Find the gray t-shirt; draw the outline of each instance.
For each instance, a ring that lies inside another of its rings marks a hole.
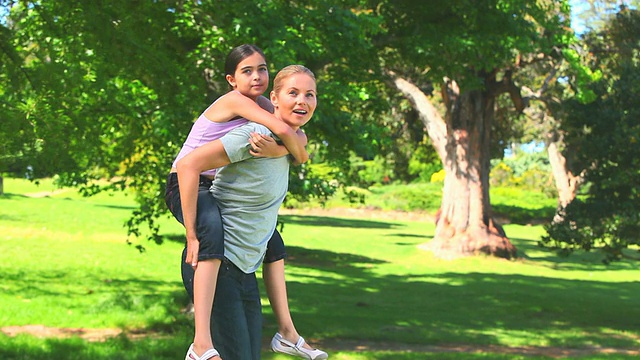
[[[267,244],[275,229],[279,209],[287,192],[289,171],[289,156],[275,158],[255,158],[249,152],[250,146],[248,142],[251,132],[271,135],[269,129],[259,124],[251,122],[229,132],[220,139],[231,162],[228,166],[219,169],[210,191],[218,202],[220,208],[224,230],[225,256],[245,273],[253,273],[259,268],[265,253]]]

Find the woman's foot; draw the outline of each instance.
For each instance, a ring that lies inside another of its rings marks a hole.
[[[185,360],[205,360],[216,359],[214,358],[220,359],[220,356],[218,352],[213,348],[211,348],[203,352],[199,357],[194,349],[194,344],[191,344],[185,357]]]

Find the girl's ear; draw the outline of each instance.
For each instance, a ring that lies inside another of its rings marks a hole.
[[[227,81],[234,89],[236,88],[236,84],[235,79],[232,75],[226,75],[225,77]]]

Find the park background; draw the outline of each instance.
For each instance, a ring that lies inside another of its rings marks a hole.
[[[2,1],[1,154],[2,192],[0,218],[2,273],[0,356],[7,359],[58,358],[143,359],[180,357],[191,336],[188,304],[175,265],[183,231],[167,214],[161,198],[167,169],[197,114],[225,90],[221,69],[224,56],[235,44],[258,43],[266,52],[272,74],[287,63],[304,63],[317,74],[320,93],[320,107],[307,127],[311,162],[292,170],[290,191],[280,221],[290,255],[287,266],[292,312],[301,334],[339,359],[510,358],[632,358],[638,355],[638,188],[639,184],[638,61],[639,19],[635,2],[591,1],[573,5],[562,1],[458,1],[449,3],[402,1],[242,2],[121,1],[86,3]],[[265,305],[265,340],[275,331],[270,309]],[[264,358],[281,358],[265,351]]]

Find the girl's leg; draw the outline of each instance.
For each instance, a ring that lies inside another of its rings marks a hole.
[[[214,347],[211,332],[212,309],[214,300],[219,269],[224,252],[223,231],[221,216],[217,204],[208,189],[210,185],[206,180],[201,186],[202,190],[198,192],[197,213],[197,235],[200,242],[199,247],[198,264],[194,273],[193,286],[194,317],[195,323],[195,334],[193,343],[195,354],[200,355]]]
[[[213,347],[213,343],[210,328],[212,307],[215,293],[218,274],[224,251],[222,222],[218,207],[213,197],[208,190],[211,184],[210,180],[201,177],[198,194],[197,209],[197,237],[200,242],[197,269],[194,271],[190,264],[185,264],[186,254],[186,247],[183,251],[181,269],[184,285],[194,304],[195,333],[193,343],[193,351],[200,356]],[[165,196],[165,200],[173,215],[180,223],[184,223],[176,174],[169,174],[167,189]]]
[[[211,315],[216,288],[217,278],[221,262],[219,258],[199,261],[194,275],[193,286],[194,317],[195,323],[195,334],[193,342],[193,348],[196,354],[200,355],[205,353],[208,350],[214,347],[210,330],[211,326]]]

